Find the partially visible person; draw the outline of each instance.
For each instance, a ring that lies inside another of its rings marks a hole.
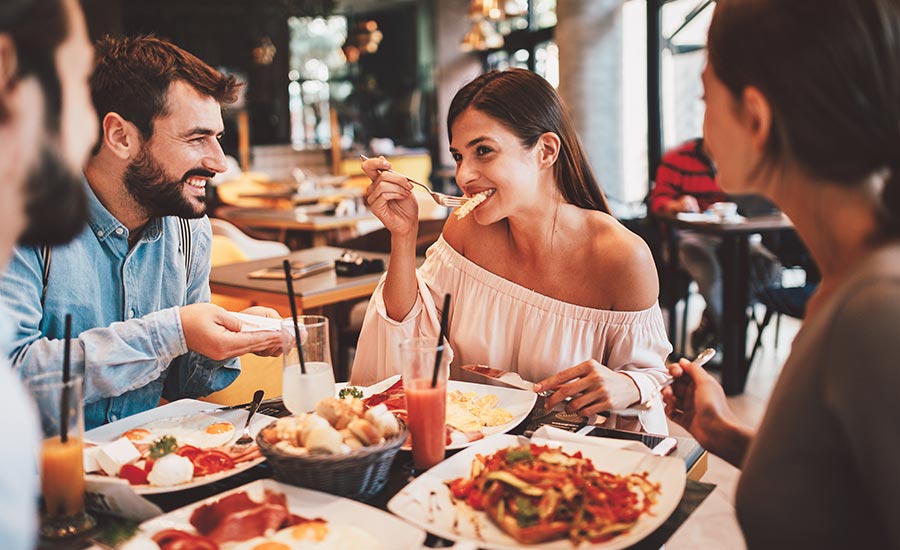
[[[813,548],[900,548],[900,415],[897,410],[900,309],[900,2],[893,0],[719,0],[711,25],[708,43],[709,61],[703,75],[706,103],[704,132],[724,190],[733,193],[762,193],[788,214],[821,270],[821,283],[807,306],[806,317],[771,396],[765,415],[757,431],[740,423],[730,409],[720,386],[704,371],[686,360],[670,368],[677,381],[666,393],[667,412],[694,435],[701,445],[743,469],[736,496],[737,515],[749,549]]]
[[[12,362],[23,378],[56,367],[61,362],[65,313],[72,313],[74,342],[72,347],[73,363],[84,366],[85,425],[89,429],[157,406],[161,397],[169,399],[202,396],[226,387],[238,376],[240,365],[237,356],[251,352],[269,355],[280,353],[280,336],[276,333],[241,333],[241,322],[221,308],[208,303],[211,233],[204,200],[206,180],[225,169],[225,158],[218,141],[223,129],[221,107],[234,100],[238,84],[178,47],[154,37],[103,39],[97,46],[96,68],[91,78],[91,94],[100,118],[99,141],[85,168],[84,190],[87,196],[88,225],[71,244],[49,248],[24,246],[17,249],[5,278],[0,283],[0,294],[16,325]],[[277,317],[275,310],[252,308],[246,312]]]
[[[705,212],[715,203],[729,201],[729,196],[721,190],[716,180],[716,167],[705,150],[703,138],[697,138],[684,143],[664,155],[657,170],[655,183],[650,195],[650,211],[658,217],[675,216],[679,213]],[[698,289],[706,304],[699,326],[690,336],[691,347],[696,352],[706,348],[718,348],[720,341],[723,300],[722,274],[718,256],[718,251],[722,241],[719,236],[686,230],[678,230],[678,262],[698,285]],[[759,238],[753,238],[750,243],[752,285],[767,285],[773,282],[780,272],[777,258],[761,244]]]
[[[75,0],[7,0],[0,5],[0,144],[0,250],[0,271],[7,265],[17,239],[24,237],[33,242],[60,243],[72,238],[83,225],[85,201],[78,174],[96,134],[97,121],[88,90],[88,77],[92,64],[92,54],[81,9]],[[0,305],[0,418],[0,438],[4,443],[0,452],[0,540],[4,549],[21,550],[34,548],[37,529],[38,463],[40,432],[33,402],[8,363],[7,357],[14,329],[8,313]]]
[[[361,332],[350,382],[365,385],[399,372],[398,344],[407,337],[439,335],[439,315],[447,315],[455,378],[468,378],[459,365],[482,364],[517,372],[525,379],[538,382],[536,389],[556,390],[546,403],[549,409],[571,397],[565,409],[585,415],[616,410],[609,422],[620,427],[665,433],[667,428],[659,397],[653,395],[665,377],[664,359],[671,350],[658,304],[658,282],[651,254],[642,239],[627,230],[613,218],[560,97],[544,79],[530,71],[515,69],[485,73],[462,88],[452,101],[448,115],[450,147],[456,162],[456,181],[468,197],[487,192],[492,193],[464,219],[451,214],[438,241],[428,250],[426,262],[417,270],[415,252],[419,207],[406,179],[388,171],[391,164],[382,158],[365,161],[362,167],[371,180],[366,201],[391,233],[391,264],[371,300]],[[648,412],[625,411],[630,407],[652,401],[660,402]],[[447,292],[452,296],[450,312],[437,310]]]

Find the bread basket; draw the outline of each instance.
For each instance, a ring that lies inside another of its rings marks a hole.
[[[399,418],[400,432],[379,444],[368,446],[344,455],[311,454],[304,456],[298,456],[286,453],[271,444],[263,438],[261,431],[256,440],[261,452],[267,459],[275,479],[294,485],[358,500],[369,500],[380,492],[388,481],[390,468],[397,453],[408,437],[407,425]]]

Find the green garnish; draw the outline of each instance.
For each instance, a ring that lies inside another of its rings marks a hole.
[[[521,527],[527,527],[537,524],[539,517],[539,512],[537,506],[529,499],[518,495],[515,499],[516,511],[516,518],[517,524]]]
[[[362,399],[364,396],[363,392],[358,388],[349,386],[342,388],[339,392],[339,398],[344,399],[348,397]]]
[[[529,447],[524,446],[511,449],[506,453],[506,463],[509,465],[522,461],[529,461],[533,459],[533,456]]]
[[[168,454],[176,452],[178,448],[178,444],[175,438],[170,436],[163,436],[152,443],[149,451],[150,457],[155,460],[159,459]]]

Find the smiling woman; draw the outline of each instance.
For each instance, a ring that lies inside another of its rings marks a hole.
[[[486,73],[464,87],[453,100],[448,117],[451,151],[456,161],[456,182],[471,199],[459,216],[448,219],[441,238],[429,250],[425,263],[417,270],[414,252],[417,230],[417,204],[408,181],[394,173],[385,159],[369,159],[362,167],[372,181],[367,193],[367,203],[392,234],[391,263],[368,308],[351,376],[351,383],[369,385],[398,372],[398,342],[413,336],[438,335],[440,314],[449,318],[448,338],[454,365],[481,364],[513,371],[557,393],[548,402],[549,408],[571,397],[566,409],[586,415],[660,400],[653,392],[665,379],[663,360],[670,350],[657,301],[658,286],[651,257],[643,241],[612,218],[562,101],[550,84],[532,72],[517,69]],[[664,434],[666,426],[660,405],[629,416],[613,415],[610,424]],[[448,293],[452,295],[451,311],[439,312],[434,303]],[[461,370],[451,375],[466,378]]]

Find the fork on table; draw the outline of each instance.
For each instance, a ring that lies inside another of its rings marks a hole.
[[[417,185],[425,189],[431,196],[436,203],[440,205],[453,208],[461,206],[469,200],[467,197],[457,197],[448,195],[434,191],[426,185],[414,180],[407,176],[391,169],[392,170],[383,170],[385,171],[393,173],[405,179],[412,184]],[[370,159],[364,155],[360,155],[361,160],[365,161]]]
[[[248,447],[254,443],[254,439],[250,434],[250,424],[251,420],[257,411],[263,398],[264,394],[264,390],[257,390],[254,395],[246,422],[242,434],[231,447],[231,452],[238,452]]]

